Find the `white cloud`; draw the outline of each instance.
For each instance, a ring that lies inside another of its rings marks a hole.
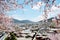
[[[20,20],[26,20],[24,18],[20,17],[20,15],[15,14],[10,16],[12,17],[12,18]]]
[[[48,17],[46,18],[50,18],[58,15],[59,13],[60,15],[60,8],[57,7],[53,5],[51,9],[51,12],[48,13]],[[38,22],[36,21],[44,20],[45,16],[44,18],[44,13],[40,15],[32,20],[33,21]],[[59,6],[60,6],[60,5],[59,4]]]
[[[53,5],[51,9],[51,11],[55,11],[59,9],[59,8],[54,5]]]
[[[48,15],[49,17],[47,18],[50,18],[58,15],[59,13],[60,15],[60,8],[56,7],[58,6],[53,5],[51,9],[51,11]]]
[[[32,9],[37,10],[41,9],[39,8],[45,3],[39,2],[37,4],[33,5]]]
[[[34,5],[32,9],[37,10],[39,10],[40,6],[38,6]]]
[[[42,14],[30,20],[35,22],[39,21],[44,20],[44,18],[43,14]]]

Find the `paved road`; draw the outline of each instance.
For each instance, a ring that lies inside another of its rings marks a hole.
[[[32,38],[17,38],[17,40],[32,40]],[[35,39],[34,38],[34,40],[35,40]]]

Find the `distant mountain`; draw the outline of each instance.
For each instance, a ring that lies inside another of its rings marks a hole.
[[[29,20],[21,20],[13,19],[14,23],[35,23]]]
[[[13,19],[14,23],[39,23],[43,21],[43,20],[36,22],[35,22],[28,20],[23,20]],[[48,22],[51,22],[54,17],[47,19]]]
[[[53,17],[48,19],[47,18],[48,22],[52,22],[52,18],[53,19],[55,18]]]

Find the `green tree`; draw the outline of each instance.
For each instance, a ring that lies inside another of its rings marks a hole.
[[[11,39],[9,40],[17,40],[16,37],[13,32],[10,33]]]
[[[5,38],[5,40],[17,40],[16,37],[12,31],[10,34],[10,37]]]
[[[51,27],[55,27],[56,25],[53,21],[50,26]]]

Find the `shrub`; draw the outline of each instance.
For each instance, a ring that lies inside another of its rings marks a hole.
[[[5,38],[5,40],[10,40],[10,37],[6,37],[8,38]]]

